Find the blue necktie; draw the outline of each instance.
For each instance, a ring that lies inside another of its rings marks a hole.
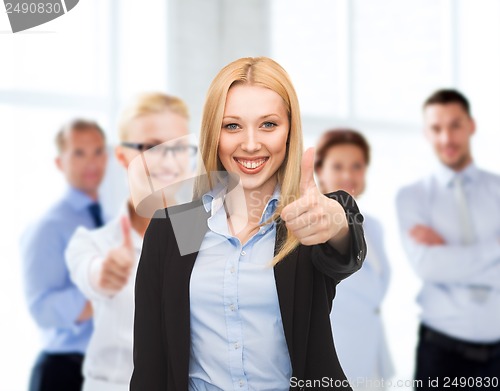
[[[101,205],[97,202],[90,204],[88,207],[90,213],[93,219],[95,227],[98,228],[102,226],[103,226],[102,211]]]

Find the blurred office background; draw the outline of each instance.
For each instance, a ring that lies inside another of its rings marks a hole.
[[[395,379],[412,379],[418,315],[415,296],[420,284],[403,252],[396,223],[394,196],[399,187],[429,172],[435,163],[433,154],[421,132],[421,103],[432,91],[441,87],[459,87],[470,99],[478,127],[473,143],[473,152],[478,165],[500,174],[498,151],[500,141],[500,0],[143,0],[81,0],[77,7],[63,17],[24,33],[10,34],[6,13],[0,13],[0,100],[2,229],[0,275],[0,345],[1,391],[21,391],[26,389],[29,372],[39,348],[37,329],[29,316],[23,295],[18,244],[21,231],[63,193],[65,184],[54,165],[55,150],[53,138],[62,122],[74,116],[95,118],[106,130],[111,150],[117,139],[116,122],[121,106],[137,92],[159,89],[179,96],[188,102],[192,115],[191,130],[197,134],[205,94],[211,80],[222,66],[238,57],[265,55],[274,58],[287,69],[297,89],[302,110],[306,146],[314,145],[322,131],[337,126],[349,125],[364,132],[373,146],[373,161],[369,173],[368,191],[360,202],[362,208],[383,221],[387,249],[393,271],[391,286],[383,310],[390,347],[396,367]],[[113,214],[126,193],[126,178],[112,159],[102,191],[107,210]]]

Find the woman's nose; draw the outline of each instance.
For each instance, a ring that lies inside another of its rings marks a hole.
[[[351,172],[347,169],[346,169],[342,171],[341,176],[344,181],[350,180],[352,177],[352,176]]]
[[[244,138],[241,144],[241,148],[246,151],[250,153],[257,151],[261,148],[261,144],[257,136],[256,131],[252,129],[248,129],[247,131],[243,132],[244,134]]]

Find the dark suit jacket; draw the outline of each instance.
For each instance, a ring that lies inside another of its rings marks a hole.
[[[145,237],[136,279],[135,297],[134,352],[134,370],[130,385],[130,391],[187,391],[190,348],[190,318],[189,285],[191,272],[198,252],[181,256],[179,249],[192,244],[194,248],[198,248],[208,228],[206,222],[209,215],[199,200],[187,204],[158,211],[148,227]],[[359,269],[365,257],[366,249],[362,225],[363,219],[353,198],[346,192],[338,191],[326,195],[337,200],[343,206],[348,218],[350,234],[350,252],[343,256],[327,243],[313,246],[300,245],[290,254],[274,267],[274,272],[284,331],[293,370],[291,389],[310,389],[315,388],[322,389],[351,390],[348,385],[336,387],[334,382],[346,379],[336,356],[329,317],[337,283]],[[280,221],[277,226],[276,244],[285,238],[286,226]],[[330,386],[307,387],[306,380],[327,381]],[[183,242],[178,247],[175,235]],[[186,244],[185,237],[190,239]]]

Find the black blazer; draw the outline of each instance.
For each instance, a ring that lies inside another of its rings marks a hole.
[[[191,272],[198,252],[181,256],[175,238],[175,234],[190,238],[194,248],[198,248],[208,228],[206,223],[209,216],[199,199],[190,203],[157,211],[146,232],[136,278],[135,293],[134,356],[134,369],[130,385],[130,391],[187,391],[190,348],[190,318],[189,285]],[[325,195],[336,200],[343,206],[348,218],[350,235],[350,252],[343,256],[327,243],[313,246],[300,245],[290,254],[274,267],[274,273],[284,331],[293,370],[291,389],[321,389],[350,390],[335,351],[329,317],[337,283],[359,269],[365,257],[366,249],[362,224],[363,218],[353,198],[343,190]],[[276,244],[285,238],[286,230],[285,224],[278,219]],[[307,381],[326,381],[330,386],[307,387]],[[344,380],[344,386],[335,387],[335,383]]]

